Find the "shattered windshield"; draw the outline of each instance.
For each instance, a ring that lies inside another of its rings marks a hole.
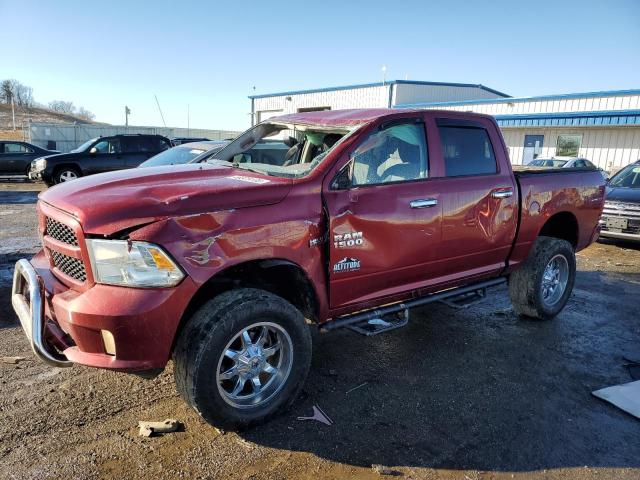
[[[347,129],[317,125],[283,124],[272,122],[264,122],[245,132],[207,161],[208,163],[225,162],[229,163],[234,167],[272,176],[296,178],[305,176],[320,164],[332,148],[351,132]]]

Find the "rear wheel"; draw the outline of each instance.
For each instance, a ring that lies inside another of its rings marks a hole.
[[[54,180],[56,184],[62,183],[73,180],[77,179],[81,176],[80,172],[74,167],[62,167],[57,170],[54,176]]]
[[[309,369],[311,357],[311,336],[301,313],[287,301],[266,291],[246,288],[224,293],[202,306],[186,324],[178,340],[174,353],[176,386],[181,395],[206,421],[219,428],[234,430],[262,423],[290,406],[300,392]]]
[[[553,319],[565,306],[572,292],[576,270],[575,253],[570,243],[564,240],[550,237],[541,236],[536,240],[527,260],[516,270],[511,273],[509,280],[509,293],[514,310],[520,315],[541,320]]]

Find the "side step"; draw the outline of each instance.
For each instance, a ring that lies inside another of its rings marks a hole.
[[[486,287],[474,291],[447,298],[439,301],[441,303],[455,309],[465,309],[485,299],[486,295]]]
[[[346,327],[357,333],[367,336],[373,336],[388,331],[402,327],[408,324],[410,315],[409,310],[405,309],[403,311],[372,318]]]
[[[434,302],[451,299],[456,297],[460,298],[464,296],[464,300],[459,301],[457,306],[455,300],[453,304],[458,308],[469,298],[474,302],[478,301],[486,296],[486,288],[506,283],[506,278],[500,277],[461,287],[453,288],[403,302],[392,304],[376,309],[336,318],[321,325],[321,331],[329,331],[346,327],[353,327],[355,331],[369,336],[406,325],[409,318],[408,309]],[[401,320],[389,320],[387,316],[399,313],[406,312]]]

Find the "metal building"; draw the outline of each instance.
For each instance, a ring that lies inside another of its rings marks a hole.
[[[353,108],[377,108],[381,107],[406,108],[446,109],[484,113],[495,116],[502,130],[513,163],[527,163],[538,156],[582,156],[606,170],[615,170],[640,158],[640,90],[623,90],[514,98],[483,85],[395,80],[386,83],[356,85],[250,96],[251,102],[252,123],[257,123],[273,116],[306,111]]]
[[[493,115],[501,128],[510,153],[512,163],[525,164],[538,156],[578,156],[586,158],[605,170],[616,170],[640,158],[640,90],[609,91],[486,100],[408,103],[396,106],[401,108],[448,109],[462,111],[471,111]]]
[[[299,112],[356,108],[383,108],[418,102],[438,102],[504,98],[509,96],[482,85],[454,83],[393,80],[387,82],[284,92],[250,96],[251,106],[252,124],[258,123],[273,116]]]

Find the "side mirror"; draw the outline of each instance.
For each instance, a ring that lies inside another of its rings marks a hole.
[[[98,151],[96,147],[92,147],[89,152],[90,154],[95,155]]]

